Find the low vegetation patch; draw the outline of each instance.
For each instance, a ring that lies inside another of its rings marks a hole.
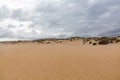
[[[31,40],[27,40],[21,41],[23,40],[15,41],[6,41],[0,42],[2,44],[6,44],[4,45],[11,44],[19,44],[32,43],[48,44],[55,43],[63,43],[65,41],[72,41],[79,40],[83,40],[83,44],[99,45],[105,45],[113,43],[117,43],[120,42],[120,36],[116,36],[118,37],[89,37],[91,38],[78,37],[64,38],[47,38],[43,39]]]
[[[93,45],[97,45],[97,43],[93,43]]]
[[[109,40],[100,40],[98,43],[98,44],[103,45],[109,44]]]

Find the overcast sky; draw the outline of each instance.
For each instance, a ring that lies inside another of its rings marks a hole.
[[[0,0],[0,39],[6,39],[4,38],[11,39],[33,39],[49,37],[57,37],[76,36],[85,36],[83,37],[90,36],[116,36],[120,35],[120,0]]]

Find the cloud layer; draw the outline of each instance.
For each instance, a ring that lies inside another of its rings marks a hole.
[[[78,36],[85,36],[83,37],[92,36],[101,36],[99,35],[106,36],[116,36],[120,35],[120,30],[119,32],[120,24],[120,0],[33,0],[19,0],[21,1],[15,0],[1,0],[0,3],[1,3],[0,8],[0,38],[5,38],[24,39],[33,39],[49,37],[59,37]]]

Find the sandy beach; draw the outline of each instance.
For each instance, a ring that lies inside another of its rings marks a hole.
[[[120,44],[119,43],[115,44],[104,45],[98,45],[94,46],[86,44],[87,45],[84,45],[77,41],[73,41],[75,42],[64,42],[60,44],[39,44],[35,43],[17,44],[10,44],[6,45],[4,44],[0,44],[0,80],[120,80],[120,47],[119,49]]]

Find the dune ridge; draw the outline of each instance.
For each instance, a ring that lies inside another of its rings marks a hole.
[[[82,44],[86,44],[99,45],[105,45],[113,43],[117,43],[120,42],[120,36],[116,36],[118,37],[90,37],[86,38],[82,37],[84,38],[80,37],[76,37],[64,38],[46,38],[42,39],[30,40],[23,40],[9,41],[1,41],[0,43],[3,44],[15,44],[24,43],[22,44],[29,43],[37,43],[44,44],[57,43],[61,43],[67,41],[71,41],[69,42],[76,41],[76,40],[82,42]]]

